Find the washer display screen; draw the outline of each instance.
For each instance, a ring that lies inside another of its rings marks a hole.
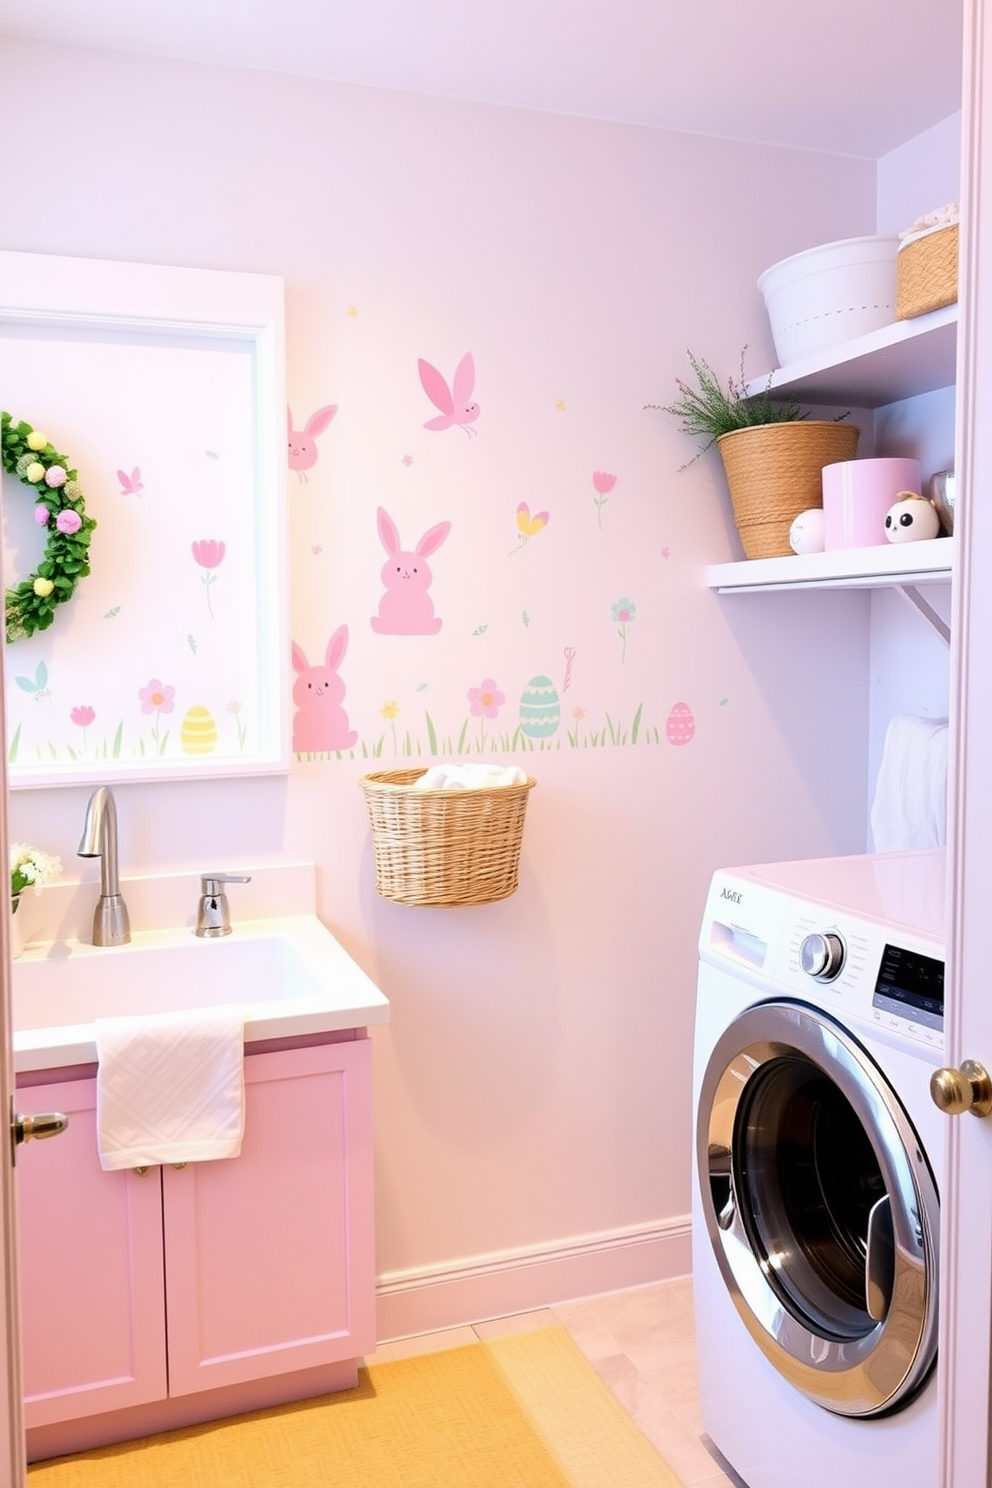
[[[944,983],[944,961],[886,943],[874,991],[873,1006],[885,1011],[898,1013],[916,1022],[939,1030],[943,1029]]]

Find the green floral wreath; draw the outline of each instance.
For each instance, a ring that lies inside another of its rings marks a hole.
[[[44,434],[25,421],[14,422],[10,413],[0,412],[0,451],[4,471],[19,478],[35,495],[35,520],[48,529],[44,556],[33,574],[5,593],[6,639],[9,643],[50,627],[56,607],[70,599],[80,578],[89,574],[88,551],[95,520],[86,516],[83,492],[68,457],[57,452]]]

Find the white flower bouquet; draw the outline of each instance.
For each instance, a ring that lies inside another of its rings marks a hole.
[[[60,859],[28,844],[16,843],[10,846],[11,899],[13,912],[17,910],[20,892],[28,888],[39,889],[57,879],[63,869]]]

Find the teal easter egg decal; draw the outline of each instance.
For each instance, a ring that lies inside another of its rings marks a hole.
[[[533,739],[550,738],[560,726],[561,712],[559,695],[551,679],[539,674],[531,679],[521,695],[520,708],[520,730],[526,736]]]

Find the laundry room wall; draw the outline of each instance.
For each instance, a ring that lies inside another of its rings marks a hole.
[[[132,785],[118,789],[123,872],[315,859],[322,917],[392,999],[392,1025],[376,1034],[377,1259],[384,1335],[686,1270],[694,949],[709,875],[716,865],[862,850],[867,786],[868,599],[861,594],[718,598],[704,587],[706,565],[740,556],[719,464],[712,453],[682,469],[695,452],[668,417],[644,409],[672,398],[690,348],[727,376],[772,365],[771,339],[755,280],[772,261],[820,242],[875,230],[875,163],[258,73],[8,41],[0,58],[0,130],[26,144],[6,156],[0,238],[7,249],[281,274],[286,283],[288,391],[294,431],[311,441],[314,458],[289,469],[292,635],[308,665],[323,663],[333,637],[343,694],[340,730],[300,744],[288,778]],[[520,891],[499,905],[452,911],[397,907],[376,897],[360,775],[448,756],[520,763],[538,780],[527,811]],[[86,794],[73,788],[15,792],[12,834],[61,852],[71,875]],[[427,538],[432,581],[422,604],[377,627],[391,524],[407,549]],[[107,471],[86,472],[86,490],[101,510],[100,543],[115,543],[114,506],[139,499],[168,516],[167,492],[122,493]],[[543,729],[522,727],[521,706],[531,693],[546,710]],[[38,705],[66,710],[77,702],[68,679]],[[443,410],[462,370],[462,415]],[[43,407],[10,411],[43,424]],[[30,910],[43,934],[43,897]]]
[[[901,715],[929,720],[947,719],[949,712],[949,647],[932,625],[908,604],[899,591],[879,589],[871,595],[868,797],[869,818],[890,720]],[[879,160],[877,232],[902,232],[925,214],[961,199],[961,115],[957,113]],[[873,430],[876,454],[919,458],[925,487],[934,472],[955,468],[955,389],[950,387],[893,404],[876,412]],[[950,583],[927,587],[926,599],[947,624],[951,616]],[[876,846],[870,830],[865,845],[871,851]]]

